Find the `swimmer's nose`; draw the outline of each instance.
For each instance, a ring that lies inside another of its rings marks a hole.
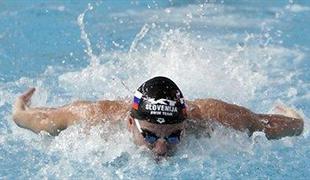
[[[166,155],[168,150],[167,143],[164,139],[158,139],[157,142],[156,142],[154,147],[153,150],[154,153],[159,156],[164,156]]]

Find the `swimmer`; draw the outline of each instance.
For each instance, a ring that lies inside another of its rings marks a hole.
[[[217,99],[200,99],[189,101],[185,100],[181,91],[173,81],[165,77],[154,77],[141,85],[136,91],[132,102],[122,101],[114,101],[104,100],[95,102],[83,101],[78,101],[71,104],[56,108],[38,108],[30,107],[30,100],[36,88],[31,88],[22,95],[16,99],[13,109],[13,119],[18,126],[25,128],[37,133],[45,131],[52,135],[56,135],[69,126],[82,121],[90,125],[94,125],[108,121],[126,120],[127,126],[132,135],[134,143],[138,145],[145,146],[152,150],[157,157],[164,157],[174,151],[184,136],[186,131],[202,132],[212,130],[212,124],[216,123],[231,128],[251,134],[256,131],[263,131],[268,139],[277,139],[287,136],[296,136],[302,133],[304,124],[303,120],[294,110],[281,107],[276,108],[283,114],[261,114],[253,113],[248,109],[234,104],[230,104]]]

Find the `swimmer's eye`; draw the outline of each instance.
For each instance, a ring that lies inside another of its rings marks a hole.
[[[145,140],[147,142],[151,144],[154,144],[159,138],[156,134],[144,129],[142,129],[142,133],[141,133]]]
[[[154,144],[160,137],[159,138],[156,134],[145,129],[142,129],[142,133],[141,133],[145,140],[147,142],[151,144]],[[164,137],[164,139],[168,142],[166,143],[172,144],[176,144],[180,143],[180,138],[182,130],[177,130],[179,131],[174,132],[168,136]]]
[[[165,137],[166,141],[170,144],[176,144],[180,143],[181,132],[183,131],[179,130],[173,133],[167,137]]]

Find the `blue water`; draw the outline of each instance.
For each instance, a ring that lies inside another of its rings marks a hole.
[[[310,100],[310,58],[310,1],[305,0],[275,1],[266,0],[254,1],[245,0],[239,1],[232,0],[216,1],[183,0],[99,1],[79,1],[11,0],[13,1],[0,1],[0,179],[48,178],[53,179],[116,179],[250,179],[306,179],[310,174],[310,139],[309,134]],[[56,137],[51,137],[44,133],[37,135],[16,126],[12,121],[11,108],[15,98],[28,87],[36,86],[38,90],[31,103],[35,106],[58,106],[80,99],[94,100],[128,98],[139,84],[156,75],[169,76],[179,85],[188,99],[213,97],[248,107],[258,113],[269,113],[274,104],[282,103],[294,108],[305,120],[305,130],[301,136],[284,138],[280,140],[268,141],[262,133],[256,133],[250,138],[243,133],[220,127],[213,132],[211,138],[189,134],[184,140],[175,156],[156,164],[148,151],[133,144],[123,122],[116,126],[109,123],[97,126],[86,132],[83,124],[72,126]]]

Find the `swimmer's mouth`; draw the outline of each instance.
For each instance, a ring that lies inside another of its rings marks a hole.
[[[166,154],[162,155],[159,155],[153,152],[154,160],[158,163],[162,161],[163,160],[165,160],[175,155],[176,151],[177,150],[169,150]]]

